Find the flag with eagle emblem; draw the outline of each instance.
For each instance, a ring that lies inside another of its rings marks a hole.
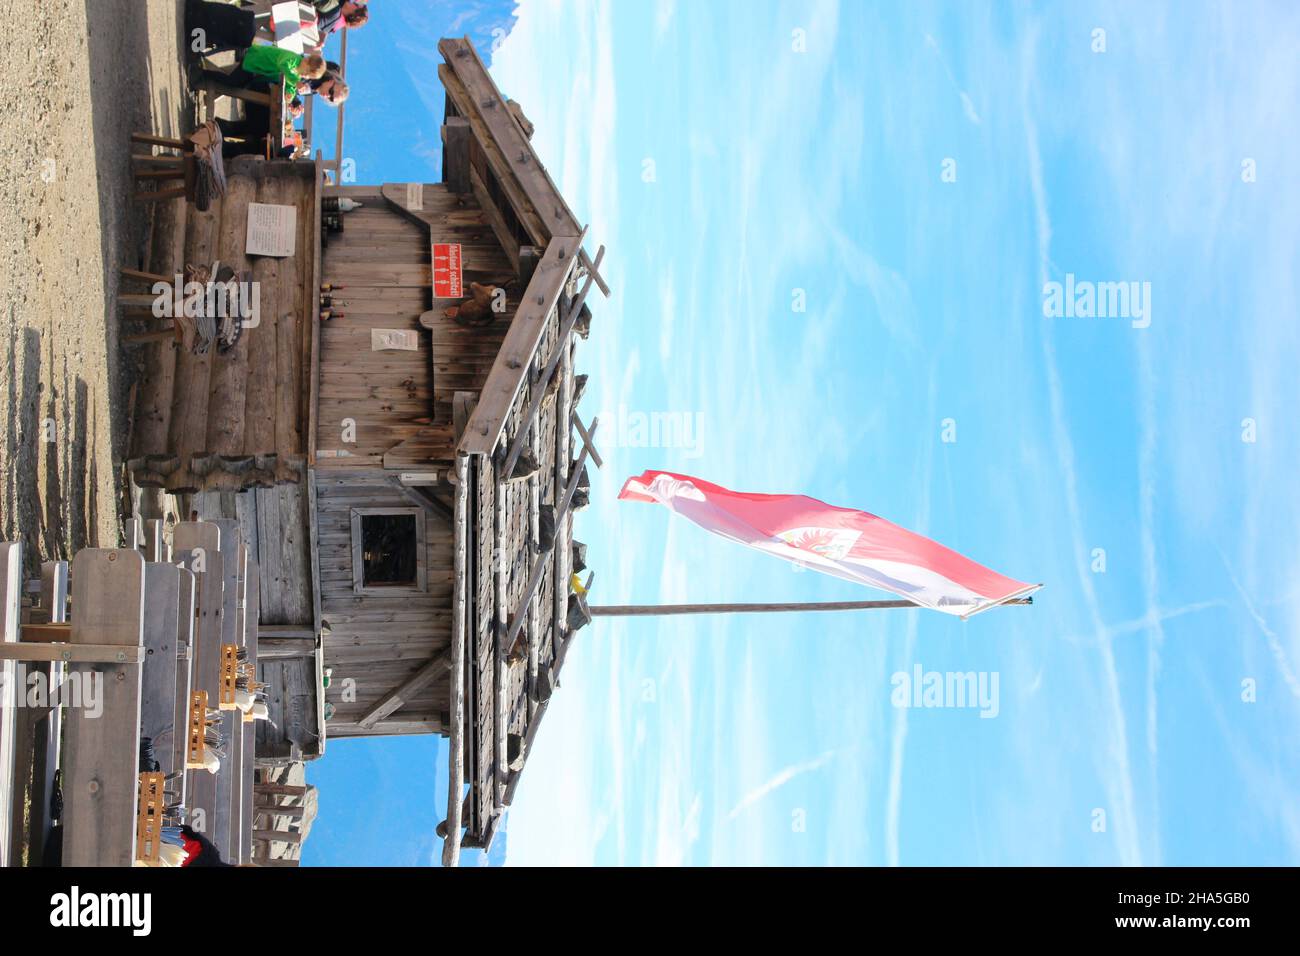
[[[1003,602],[1030,594],[1042,586],[1008,578],[938,543],[867,512],[836,507],[802,495],[740,493],[687,475],[651,470],[627,480],[618,498],[661,504],[711,532],[824,573],[888,591],[924,607],[965,618]]]

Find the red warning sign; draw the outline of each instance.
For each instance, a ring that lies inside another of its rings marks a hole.
[[[463,298],[461,244],[446,244],[434,243],[432,247],[434,298]]]

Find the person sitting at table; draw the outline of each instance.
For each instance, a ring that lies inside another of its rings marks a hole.
[[[351,91],[341,76],[336,73],[325,74],[325,81],[315,88],[316,95],[334,107],[344,102]]]
[[[270,88],[271,83],[283,80],[287,88],[297,93],[302,91],[310,81],[324,77],[326,73],[325,60],[318,54],[302,55],[275,46],[259,45],[247,49],[237,67],[229,72],[209,69],[204,70],[204,76],[228,87],[265,91]]]
[[[316,93],[320,86],[324,84],[333,76],[341,76],[341,67],[337,62],[333,61],[327,60],[325,74],[321,77],[307,81],[302,85],[307,87],[301,91],[306,95],[310,95]]]
[[[186,0],[185,9],[186,48],[197,55],[210,56],[222,52],[241,50],[252,46],[257,30],[254,10],[214,0]],[[194,40],[200,41],[200,49],[194,50]]]
[[[355,29],[365,25],[370,17],[367,4],[353,0],[312,0],[317,14],[317,30],[322,39],[339,29]]]
[[[223,140],[222,144],[223,158],[227,160],[240,155],[264,155],[266,137],[270,134],[271,116],[269,107],[248,101],[244,105],[244,119],[226,119],[216,116],[215,121],[221,129]]]

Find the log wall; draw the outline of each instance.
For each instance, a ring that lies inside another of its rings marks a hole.
[[[315,213],[317,197],[314,163],[239,158],[228,164],[228,193],[205,212],[187,208],[183,245],[178,249],[156,251],[152,270],[168,276],[183,273],[185,264],[209,266],[216,260],[239,271],[250,270],[260,294],[260,325],[244,329],[235,347],[223,354],[214,346],[199,356],[169,340],[145,345],[130,458],[135,483],[179,493],[207,490],[239,490],[300,481],[304,470],[311,369],[310,319],[314,302]],[[284,258],[249,257],[244,254],[248,206],[251,201],[297,206],[296,255]],[[152,320],[165,330],[171,328],[171,319]]]

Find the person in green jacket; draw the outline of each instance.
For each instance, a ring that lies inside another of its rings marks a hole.
[[[289,88],[296,91],[303,81],[323,77],[326,67],[325,62],[319,54],[302,55],[275,46],[257,45],[249,48],[244,52],[240,66],[245,71],[273,83],[284,77]]]
[[[302,55],[271,45],[255,45],[244,51],[239,66],[229,72],[207,69],[203,72],[206,77],[228,87],[265,91],[283,80],[287,89],[295,93],[300,92],[306,81],[322,78],[326,71],[326,63],[319,54]]]

